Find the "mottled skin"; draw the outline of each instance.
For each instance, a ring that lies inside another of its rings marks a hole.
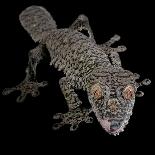
[[[3,91],[3,95],[7,95],[15,90],[21,90],[21,95],[17,98],[17,102],[22,102],[28,93],[35,97],[39,95],[38,87],[43,87],[47,85],[46,81],[39,83],[36,80],[36,69],[37,65],[43,58],[43,48],[46,47],[49,51],[51,60],[50,65],[52,65],[60,71],[61,69],[66,76],[60,79],[59,84],[68,106],[69,111],[66,114],[58,113],[52,118],[57,119],[61,119],[61,122],[54,125],[52,129],[58,129],[65,124],[71,124],[70,130],[72,131],[77,129],[80,122],[91,123],[93,119],[89,115],[92,111],[94,113],[103,128],[110,134],[117,135],[123,130],[132,114],[136,94],[139,96],[144,96],[142,91],[137,92],[137,88],[142,85],[146,85],[150,84],[150,80],[146,79],[139,83],[135,82],[139,77],[139,75],[123,69],[118,52],[122,52],[126,50],[126,46],[119,46],[115,48],[109,47],[121,38],[117,35],[114,35],[110,40],[103,44],[99,45],[96,44],[91,28],[90,29],[88,18],[84,15],[80,15],[69,28],[62,29],[58,29],[55,22],[52,17],[43,7],[36,6],[32,6],[25,9],[20,15],[20,22],[25,29],[31,36],[34,41],[40,43],[37,47],[29,52],[29,59],[28,66],[26,69],[26,78],[18,85],[12,88],[8,88]],[[75,89],[86,90],[91,105],[91,109],[82,108],[82,103],[75,92]],[[88,34],[88,36],[82,32],[84,29]]]

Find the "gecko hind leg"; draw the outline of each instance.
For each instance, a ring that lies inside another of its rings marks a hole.
[[[95,42],[94,36],[91,28],[89,22],[88,17],[82,14],[78,16],[78,17],[73,23],[70,27],[70,29],[80,31],[78,32],[82,32],[87,36],[94,42]],[[85,30],[86,32],[88,34],[85,34]]]
[[[26,69],[26,76],[24,80],[21,83],[14,87],[10,88],[5,88],[2,93],[4,95],[8,95],[16,90],[17,90],[21,91],[21,95],[19,97],[18,96],[16,101],[19,102],[23,102],[25,99],[27,95],[27,94],[31,94],[32,97],[35,97],[39,95],[39,87],[43,87],[47,85],[47,81],[39,82],[37,82],[36,77],[36,68],[38,64],[42,59],[43,57],[42,53],[43,47],[44,46],[40,44],[34,49],[30,50],[29,55],[28,67]]]
[[[84,109],[80,108],[80,106],[82,103],[79,99],[76,93],[75,93],[70,81],[66,77],[62,77],[59,82],[62,92],[63,93],[67,103],[69,110],[68,112],[63,114],[64,113],[58,113],[53,116],[54,119],[62,119],[62,121],[53,125],[53,129],[55,130],[58,129],[66,124],[67,124],[71,125],[70,130],[71,131],[73,131],[77,129],[80,122],[82,122],[91,123],[93,120],[93,118],[88,115],[93,111],[90,109]]]

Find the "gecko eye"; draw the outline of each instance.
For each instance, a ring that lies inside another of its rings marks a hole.
[[[99,83],[95,84],[91,87],[91,93],[94,97],[96,99],[101,99],[102,97],[102,90],[99,84]]]
[[[125,87],[122,93],[122,94],[124,98],[124,99],[128,100],[132,100],[135,96],[135,90],[133,86],[129,85]]]

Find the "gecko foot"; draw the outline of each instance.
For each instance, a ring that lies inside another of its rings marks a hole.
[[[36,82],[32,81],[27,81],[25,80],[18,85],[14,87],[10,88],[5,88],[2,93],[4,95],[9,95],[10,93],[16,91],[14,90],[18,90],[21,91],[21,95],[17,97],[17,100],[15,100],[19,103],[23,102],[25,99],[27,95],[27,94],[31,94],[33,98],[34,97],[37,97],[39,94],[39,87],[45,87],[47,85],[47,81],[44,81],[39,83],[35,81]]]
[[[62,114],[63,113],[58,113],[53,116],[53,119],[61,119],[62,121],[58,123],[55,123],[53,126],[53,130],[57,130],[66,124],[72,125],[70,127],[70,131],[74,131],[77,130],[78,127],[81,122],[90,123],[91,123],[93,122],[93,118],[88,115],[93,111],[90,109],[82,109],[82,110],[79,108],[73,110],[66,112],[68,113]]]

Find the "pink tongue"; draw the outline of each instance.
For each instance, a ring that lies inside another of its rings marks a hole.
[[[102,127],[106,130],[109,131],[110,129],[110,127],[111,123],[107,121],[109,120],[107,119],[103,120],[99,120],[99,122],[100,122]]]

